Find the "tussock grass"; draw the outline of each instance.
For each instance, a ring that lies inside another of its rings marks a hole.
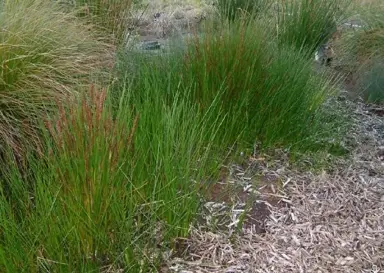
[[[370,103],[384,104],[384,75],[383,71],[384,67],[384,58],[377,61],[374,61],[372,65],[365,72],[362,77],[360,81],[360,86],[363,91],[363,96],[366,101]]]
[[[216,120],[219,116],[223,121],[222,130],[217,133],[216,145],[227,148],[238,142],[243,142],[250,146],[257,140],[262,142],[265,147],[278,144],[287,145],[304,145],[305,139],[314,134],[319,133],[316,123],[320,117],[318,109],[326,97],[334,91],[334,87],[327,78],[323,79],[312,74],[312,61],[307,59],[306,55],[292,47],[279,47],[276,40],[272,37],[254,19],[246,22],[235,21],[219,29],[193,38],[187,41],[187,52],[173,52],[170,56],[160,57],[145,56],[137,65],[129,65],[128,60],[133,60],[134,56],[126,56],[118,64],[119,69],[130,72],[136,79],[132,84],[142,86],[143,84],[141,72],[135,72],[136,67],[146,67],[149,72],[145,74],[145,84],[151,84],[163,90],[161,94],[155,96],[164,96],[168,102],[173,103],[174,92],[180,92],[192,103],[198,105],[199,111],[203,112],[208,110],[216,113],[210,117]]]
[[[369,2],[364,4],[359,2],[355,4],[353,8],[354,8],[355,12],[357,12],[362,20],[369,29],[380,29],[384,28],[384,17],[383,13],[384,7],[384,3],[381,1],[377,0],[373,0]]]
[[[317,109],[332,88],[326,81],[312,75],[311,68],[312,63],[305,58],[305,54],[292,47],[277,47],[274,39],[269,36],[256,22],[251,21],[247,23],[237,22],[215,34],[210,33],[202,38],[196,38],[190,45],[184,61],[183,80],[188,84],[194,86],[194,91],[191,95],[193,100],[204,110],[215,99],[220,100],[220,107],[231,121],[225,128],[227,132],[233,130],[232,142],[241,134],[243,138],[252,143],[255,138],[263,142],[266,146],[278,143],[289,145],[304,137],[315,120]]]
[[[112,34],[114,39],[118,42],[122,42],[125,37],[127,29],[131,23],[131,19],[130,12],[133,2],[132,0],[75,0],[73,3],[74,8],[78,11],[78,15],[87,19],[91,22],[98,26],[103,30]]]
[[[271,2],[267,0],[218,0],[216,2],[219,12],[222,16],[230,21],[234,21],[234,20],[239,18],[239,16],[244,15],[249,15],[253,16],[261,13],[267,10],[267,9],[271,4]]]
[[[337,24],[343,19],[346,8],[350,1],[346,0],[298,0],[296,1],[282,1],[282,9],[278,15],[277,34],[281,44],[294,46],[296,49],[300,50],[304,49],[306,51],[313,52],[321,45],[331,38],[332,34],[337,30]]]
[[[384,59],[384,4],[379,1],[373,1],[372,3],[366,4],[356,4],[353,8],[352,12],[362,23],[362,27],[351,31],[346,31],[338,42],[337,47],[340,57],[340,66],[344,72],[351,74],[357,85],[352,88],[368,102],[382,102],[384,94],[382,90],[384,74],[381,72]]]
[[[1,41],[0,48],[0,140],[1,146],[7,144],[20,153],[25,146],[32,145],[36,147],[38,140],[36,133],[36,121],[48,111],[54,109],[54,102],[75,93],[90,82],[100,69],[112,65],[112,48],[100,40],[72,15],[62,13],[52,2],[41,0],[27,0],[23,1],[3,1],[0,13],[0,37]]]

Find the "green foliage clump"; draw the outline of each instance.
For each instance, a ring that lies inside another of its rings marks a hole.
[[[361,77],[360,82],[360,86],[363,91],[363,95],[366,101],[370,103],[376,103],[380,104],[384,103],[384,67],[383,60],[376,60],[369,68]]]
[[[336,31],[337,29],[337,23],[341,21],[345,14],[345,9],[348,4],[348,0],[299,0],[295,1],[283,1],[281,10],[278,15],[278,23],[277,34],[279,38],[279,42],[284,45],[290,45],[300,50],[308,51],[312,53],[319,48],[319,46],[327,42]]]
[[[226,115],[228,124],[224,127],[227,133],[233,131],[232,142],[242,133],[245,140],[252,142],[256,139],[261,140],[266,146],[277,143],[289,145],[305,137],[310,130],[312,124],[316,122],[317,109],[332,89],[326,80],[313,76],[311,68],[312,62],[306,59],[302,51],[290,46],[278,47],[272,38],[255,22],[238,22],[229,26],[218,33],[205,35],[192,41],[184,60],[184,65],[182,69],[183,81],[187,86],[194,86],[192,93],[188,94],[202,109],[207,109],[214,100],[219,101],[219,109]]]
[[[359,13],[358,17],[361,22],[360,28],[352,30],[346,31],[342,34],[341,38],[337,43],[337,50],[339,57],[340,68],[344,72],[349,74],[356,84],[352,88],[355,93],[362,96],[368,102],[372,102],[379,103],[383,101],[383,81],[384,75],[382,71],[383,66],[382,63],[384,59],[384,5],[379,1],[374,1],[370,4],[357,4],[353,13]]]
[[[135,272],[154,270],[164,249],[169,248],[175,238],[186,235],[199,205],[199,193],[203,188],[202,179],[210,175],[211,158],[210,137],[206,135],[213,127],[217,128],[219,124],[211,124],[195,107],[180,97],[171,106],[160,96],[155,97],[151,93],[161,94],[161,89],[149,89],[134,90],[127,87],[122,90],[117,109],[112,106],[111,98],[106,90],[99,91],[93,88],[80,102],[72,102],[59,105],[59,114],[46,122],[47,133],[44,139],[45,148],[39,157],[28,157],[29,169],[21,173],[11,156],[4,162],[10,168],[3,177],[0,189],[0,230],[6,230],[0,241],[0,271],[5,272],[87,272],[106,268]],[[145,94],[146,100],[141,101],[135,97],[136,91]]]
[[[239,16],[243,14],[250,15],[255,15],[260,14],[265,11],[270,5],[270,1],[266,0],[217,0],[217,5],[219,12],[222,16],[230,21],[234,21],[234,20],[239,18]]]

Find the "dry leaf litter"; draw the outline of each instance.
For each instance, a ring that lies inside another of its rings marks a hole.
[[[363,103],[344,100],[340,103],[349,113],[354,126],[345,138],[345,143],[352,143],[352,156],[345,159],[338,159],[330,169],[317,173],[300,170],[289,165],[286,153],[279,150],[272,161],[266,161],[256,155],[249,160],[248,166],[231,166],[228,184],[235,184],[245,193],[257,196],[250,206],[257,211],[248,210],[249,205],[240,198],[232,206],[225,202],[210,201],[205,204],[204,221],[191,229],[191,236],[183,242],[184,248],[182,254],[172,255],[168,262],[167,272],[192,273],[209,272],[226,273],[249,272],[272,273],[285,272],[360,272],[373,273],[384,272],[384,118],[377,109]],[[253,183],[255,172],[261,172],[264,177],[272,177],[272,183]],[[249,215],[241,226],[243,213],[254,214],[260,220],[252,221]],[[269,211],[264,218],[256,213],[260,209]]]

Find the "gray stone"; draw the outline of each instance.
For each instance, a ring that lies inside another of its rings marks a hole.
[[[140,47],[143,50],[159,50],[161,48],[161,44],[157,41],[145,41],[147,42],[143,42]]]

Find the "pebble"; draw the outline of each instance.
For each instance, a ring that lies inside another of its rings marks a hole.
[[[150,41],[146,42],[143,42],[140,48],[143,50],[156,50],[161,48],[161,44],[157,41]]]

